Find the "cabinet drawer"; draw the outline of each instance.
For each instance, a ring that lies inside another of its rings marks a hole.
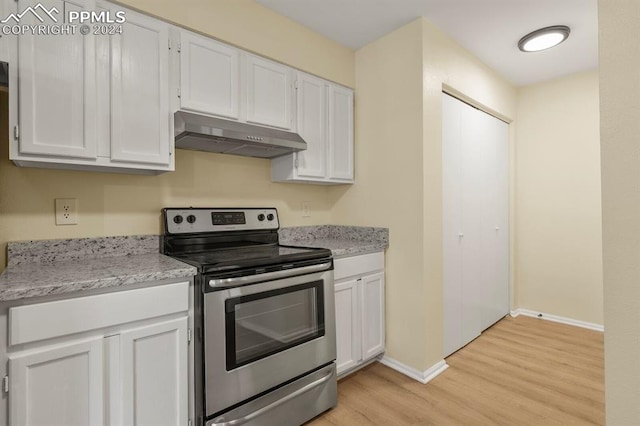
[[[83,332],[184,311],[188,311],[189,295],[189,282],[177,283],[111,293],[16,307],[9,309],[9,345],[22,344],[76,333]]]
[[[384,254],[382,251],[368,254],[337,259],[334,262],[334,279],[339,280],[343,278],[360,275],[364,275],[372,272],[379,271],[384,269]]]

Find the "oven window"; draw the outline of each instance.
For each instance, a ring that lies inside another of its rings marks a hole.
[[[323,281],[316,281],[281,289],[268,291],[261,293],[229,299],[225,301],[226,319],[226,365],[227,371],[325,335],[324,319]]]

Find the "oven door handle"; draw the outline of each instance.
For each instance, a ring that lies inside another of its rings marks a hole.
[[[319,264],[297,268],[271,272],[247,276],[209,280],[209,286],[215,288],[223,288],[236,287],[259,282],[286,278],[294,276],[329,270],[332,264],[331,262],[327,262]]]
[[[208,426],[232,426],[241,425],[248,422],[277,407],[327,382],[334,376],[334,372],[332,369],[328,374],[306,385],[286,396],[242,417],[228,421],[216,422],[215,419],[212,423],[208,423]]]

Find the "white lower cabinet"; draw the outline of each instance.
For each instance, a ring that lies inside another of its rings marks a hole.
[[[335,279],[336,339],[337,347],[337,369],[338,375],[351,371],[384,352],[385,348],[384,283],[384,252],[336,259],[334,275]]]
[[[122,403],[122,417],[120,421],[112,421],[111,424],[160,425],[183,425],[188,416],[186,411],[188,390],[187,363],[187,335],[188,321],[186,317],[173,320],[125,331],[120,334],[121,355]]]
[[[8,393],[9,403],[9,426],[66,425],[187,425],[189,421],[188,337],[188,281],[114,293],[21,306],[9,309]],[[34,318],[55,318],[52,325]]]
[[[384,352],[385,347],[384,324],[384,272],[380,272],[365,276],[360,279],[362,306],[362,340],[363,344],[362,351],[362,356],[363,360],[368,360]]]
[[[359,314],[359,280],[348,280],[335,285],[336,338],[337,354],[337,368],[338,374],[357,366],[361,359],[361,328]]]
[[[9,376],[10,380],[9,399],[10,425],[18,426],[43,425],[103,425],[103,338],[94,338],[89,340],[85,340],[40,348],[9,357]]]

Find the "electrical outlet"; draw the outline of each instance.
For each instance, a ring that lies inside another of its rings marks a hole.
[[[74,225],[78,223],[77,203],[77,199],[73,198],[55,199],[55,209],[56,225]]]
[[[310,206],[310,202],[306,201],[303,201],[301,207],[302,205],[302,217],[304,218],[311,217]]]

